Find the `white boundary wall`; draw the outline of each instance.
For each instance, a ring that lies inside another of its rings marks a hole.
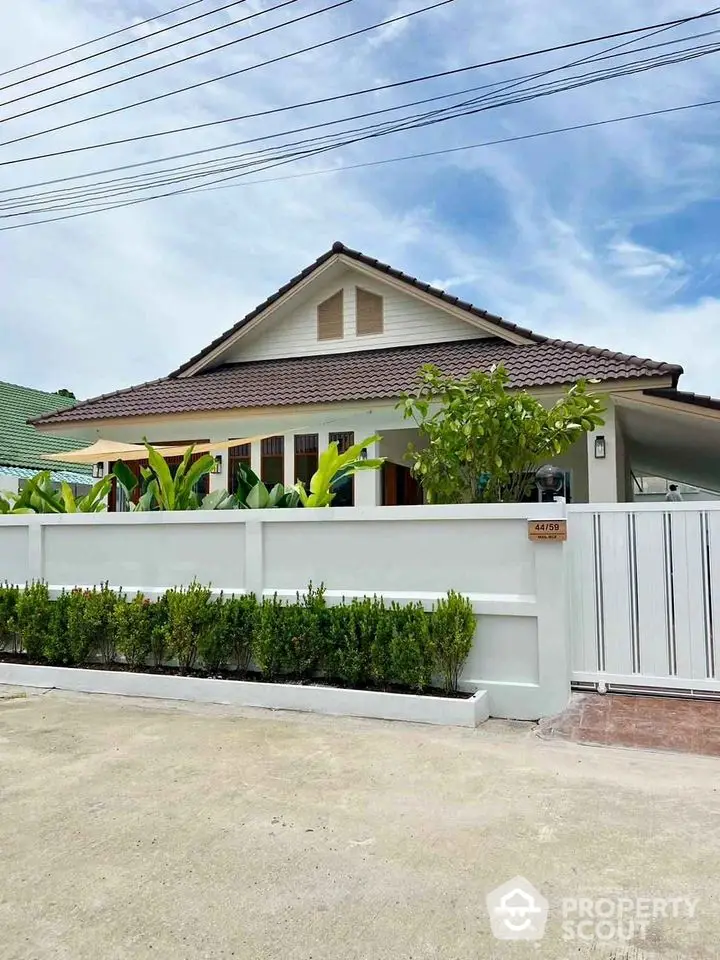
[[[312,583],[324,583],[331,603],[350,597],[376,594],[400,602],[421,601],[428,607],[451,588],[469,597],[477,620],[475,643],[462,677],[464,688],[488,690],[491,716],[533,720],[563,709],[569,697],[570,673],[564,578],[564,544],[528,541],[527,519],[563,517],[565,504],[395,507],[342,509],[12,516],[0,517],[0,580],[21,584],[33,579],[45,579],[54,590],[109,582],[112,587],[153,595],[196,578],[219,592],[293,597]]]

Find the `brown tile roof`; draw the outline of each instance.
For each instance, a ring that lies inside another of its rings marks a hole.
[[[378,260],[346,246],[341,241],[335,241],[332,247],[275,292],[234,325],[219,336],[206,347],[174,371],[170,376],[179,375],[199,362],[216,348],[228,337],[236,333],[275,302],[312,274],[316,270],[335,255],[342,255],[372,268],[433,296],[439,300],[463,310],[478,318],[497,326],[501,330],[505,330],[527,338],[536,342],[544,342],[546,338],[536,335],[531,331],[514,324],[415,278]]]
[[[643,393],[649,396],[687,404],[717,411],[720,411],[720,399],[715,398],[708,395],[703,395],[671,388],[651,388],[643,391]]]
[[[121,417],[187,413],[229,409],[366,400],[391,399],[412,387],[420,365],[432,361],[448,374],[460,376],[501,363],[508,369],[513,387],[522,388],[573,383],[582,377],[617,380],[680,374],[681,368],[605,350],[548,339],[523,345],[512,344],[498,337],[387,349],[239,363],[184,378],[173,376],[79,403],[75,407],[36,419],[35,424],[50,424]]]

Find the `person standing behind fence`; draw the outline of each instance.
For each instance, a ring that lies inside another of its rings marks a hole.
[[[666,495],[665,500],[671,502],[682,502],[683,498],[678,489],[676,484],[669,484],[668,491]]]

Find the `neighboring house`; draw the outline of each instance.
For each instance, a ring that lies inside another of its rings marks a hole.
[[[293,482],[312,474],[319,452],[334,438],[343,445],[377,432],[383,437],[371,454],[389,458],[382,475],[360,474],[346,499],[359,504],[391,504],[419,502],[420,494],[408,471],[404,453],[417,434],[395,408],[402,392],[412,387],[420,365],[434,361],[443,371],[460,376],[501,362],[509,371],[513,387],[526,389],[550,403],[563,387],[585,377],[608,400],[605,426],[577,443],[557,464],[567,470],[570,497],[576,501],[631,501],[634,475],[653,474],[720,490],[720,402],[677,391],[682,367],[543,336],[526,330],[336,242],[327,252],[169,376],[83,402],[33,421],[44,433],[139,443],[145,436],[153,442],[246,440],[221,457],[211,487],[231,486],[238,462],[247,462],[268,482]]]
[[[76,449],[84,443],[82,439],[44,435],[28,423],[29,419],[61,410],[74,404],[74,398],[62,394],[45,392],[0,381],[0,492],[17,492],[23,481],[33,476],[41,470],[49,470],[54,482],[66,481],[72,485],[84,486],[92,483],[91,467],[86,467],[44,460],[42,454],[57,453]]]

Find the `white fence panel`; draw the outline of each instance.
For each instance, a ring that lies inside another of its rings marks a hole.
[[[709,692],[720,691],[717,630],[720,598],[720,504],[709,502],[689,504],[645,504],[577,505],[569,507],[569,541],[568,548],[572,677],[576,682]]]
[[[173,585],[186,585],[195,578],[219,591],[293,597],[310,583],[324,584],[331,604],[356,596],[377,594],[390,602],[421,601],[427,608],[451,588],[462,593],[471,601],[477,624],[476,639],[461,679],[468,689],[488,689],[492,715],[532,720],[563,709],[569,696],[570,684],[562,543],[532,543],[528,538],[528,519],[564,517],[564,505],[431,506],[310,510],[285,510],[18,516],[0,517],[0,578],[21,584],[30,579],[45,579],[54,591],[108,582],[111,586],[156,595]]]

